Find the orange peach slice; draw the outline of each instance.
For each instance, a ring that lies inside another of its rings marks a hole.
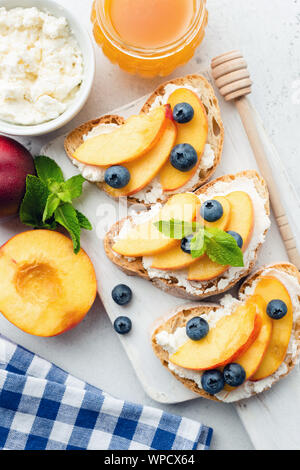
[[[257,381],[272,375],[279,367],[285,358],[292,331],[293,321],[293,308],[289,293],[283,284],[276,278],[271,276],[270,276],[268,276],[261,279],[256,287],[254,294],[263,297],[266,306],[272,300],[279,299],[286,303],[288,310],[287,314],[281,320],[271,320],[273,326],[272,333],[269,345],[262,361],[256,373],[250,379],[254,381]]]
[[[118,240],[112,247],[113,251],[121,255],[131,257],[150,256],[167,250],[179,244],[179,240],[173,239],[168,237],[163,234],[155,227],[154,222],[161,220],[167,220],[176,219],[190,222],[194,220],[199,209],[200,205],[198,197],[192,193],[183,193],[172,196],[160,212],[152,219],[134,227],[130,230],[126,238]]]
[[[174,122],[168,119],[166,128],[160,141],[147,153],[143,157],[133,161],[124,165],[128,170],[130,174],[130,180],[127,186],[121,189],[115,189],[106,184],[104,186],[105,191],[114,197],[128,196],[133,195],[141,190],[148,185],[151,180],[156,176],[169,157],[177,136],[177,130]]]
[[[170,361],[177,366],[187,369],[203,371],[220,367],[232,362],[250,347],[257,337],[261,327],[261,320],[260,316],[256,314],[256,306],[249,304],[238,306],[234,313],[224,317],[219,320],[214,328],[211,328],[207,336],[201,340],[197,341],[188,340],[184,345],[179,348],[177,352],[170,356]]]
[[[191,90],[184,88],[180,88],[173,92],[170,96],[168,101],[173,111],[176,104],[184,102],[188,103],[194,108],[194,117],[189,123],[181,124],[176,123],[178,131],[177,139],[175,145],[187,143],[194,147],[198,155],[198,164],[188,172],[183,172],[176,169],[171,164],[170,160],[165,164],[160,173],[160,181],[164,191],[174,191],[185,185],[195,174],[200,163],[207,139],[208,133],[208,123],[205,109],[199,97]]]
[[[169,112],[168,106],[161,106],[153,110],[148,113],[130,117],[125,123],[109,133],[100,135],[87,140],[78,147],[73,156],[77,160],[82,163],[89,165],[104,166],[110,166],[132,161],[143,156],[155,146],[162,136],[166,126]]]
[[[157,255],[153,258],[152,268],[164,270],[177,270],[181,269],[186,268],[197,262],[200,258],[193,259],[190,254],[183,252],[179,244],[179,246],[174,247],[170,250],[164,252]],[[222,204],[223,208],[223,216],[217,221],[213,223],[209,223],[205,221],[200,217],[199,222],[208,227],[214,227],[222,229],[220,230],[225,230],[229,222],[230,218],[230,203],[224,197],[218,196],[213,199],[217,200]]]
[[[71,240],[65,236],[57,232],[45,230],[36,230],[22,233],[12,238],[0,248],[0,270],[1,274],[0,293],[0,310],[9,321],[22,330],[33,335],[45,337],[58,335],[70,329],[79,323],[85,316],[91,307],[95,299],[97,286],[95,273],[92,263],[82,248],[77,255],[74,254]]]

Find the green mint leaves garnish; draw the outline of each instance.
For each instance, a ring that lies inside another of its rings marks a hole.
[[[37,176],[28,175],[26,179],[26,192],[20,208],[20,220],[25,224],[35,228],[55,230],[59,224],[65,228],[69,233],[73,242],[74,252],[78,253],[80,249],[80,239],[81,229],[92,230],[92,226],[88,219],[81,213],[74,208],[72,204],[73,199],[79,198],[82,193],[84,178],[80,175],[75,176],[65,181],[62,171],[55,161],[48,157],[44,156],[39,156],[34,159]]]
[[[195,259],[200,257],[205,254],[215,263],[226,266],[229,265],[235,267],[243,267],[244,265],[242,250],[238,246],[236,240],[229,234],[222,230],[215,228],[208,228],[197,222],[188,222],[172,219],[169,221],[164,221],[162,220],[154,223],[155,227],[168,238],[179,239],[179,240],[193,233],[194,237],[191,241],[191,256]]]

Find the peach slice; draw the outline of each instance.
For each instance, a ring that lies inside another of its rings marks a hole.
[[[104,134],[88,139],[77,148],[73,156],[77,160],[82,163],[89,165],[104,166],[110,166],[120,164],[134,160],[141,157],[157,144],[162,136],[166,126],[169,113],[169,108],[166,106],[161,106],[145,114],[133,116],[126,120],[124,124],[108,134]]]
[[[201,340],[197,341],[188,340],[184,345],[179,348],[177,352],[170,356],[170,361],[177,366],[187,369],[203,371],[220,367],[232,362],[250,347],[257,337],[261,327],[261,317],[256,314],[256,307],[252,304],[238,306],[234,313],[224,317],[219,320],[214,328],[211,328],[207,336]]]
[[[161,233],[155,226],[153,222],[160,220],[167,220],[176,219],[190,222],[194,220],[200,205],[200,201],[196,195],[192,193],[182,193],[172,196],[159,213],[152,219],[146,222],[136,226],[130,230],[126,238],[118,240],[112,247],[113,251],[121,255],[131,257],[150,256],[167,250],[179,244],[179,240],[169,238]]]
[[[199,261],[199,258],[194,259],[190,254],[183,252],[180,246],[176,246],[167,251],[161,253],[156,255],[153,259],[152,268],[164,270],[177,270],[181,269],[186,268]],[[217,200],[222,204],[223,208],[223,216],[217,221],[213,223],[209,223],[204,220],[200,217],[199,222],[208,227],[216,227],[225,230],[229,222],[230,218],[230,210],[231,212],[230,203],[224,197],[218,196],[213,199]]]
[[[230,219],[226,229],[228,231],[234,231],[238,233],[242,236],[244,243],[241,251],[245,251],[251,239],[254,223],[254,211],[252,201],[250,197],[246,192],[241,191],[237,191],[228,194],[225,198],[229,201],[231,209],[230,212]],[[206,281],[218,277],[228,270],[228,266],[223,266],[211,261],[206,255],[190,266],[188,276],[188,280],[195,281]]]
[[[266,313],[266,305],[264,299],[259,295],[255,295],[250,298],[246,303],[255,305],[257,309],[257,314],[261,317],[262,325],[259,333],[256,339],[247,351],[236,359],[235,362],[241,365],[244,369],[246,373],[246,380],[250,379],[256,372],[260,366],[262,362],[270,342],[273,328],[272,321]],[[225,389],[229,391],[233,390],[234,388],[227,385],[226,384]]]
[[[173,121],[168,119],[166,127],[161,139],[152,149],[141,158],[138,159],[124,165],[129,170],[130,176],[130,180],[127,186],[121,189],[115,189],[106,184],[104,186],[105,191],[114,197],[128,196],[133,195],[144,188],[158,173],[169,157],[170,154],[175,142],[177,134],[177,129]]]
[[[272,299],[279,299],[286,303],[288,310],[287,314],[281,320],[271,320],[273,328],[269,345],[262,361],[256,373],[250,379],[254,381],[257,381],[272,375],[279,367],[285,358],[292,331],[293,321],[293,308],[289,293],[285,287],[277,278],[270,276],[266,276],[261,279],[256,287],[254,294],[263,297],[266,306]]]
[[[188,103],[194,108],[194,117],[189,123],[181,124],[176,123],[178,131],[177,139],[175,145],[187,143],[194,147],[198,155],[198,164],[188,172],[183,172],[174,168],[169,160],[163,167],[160,173],[160,181],[164,191],[174,191],[185,185],[195,174],[200,163],[207,139],[208,133],[208,123],[205,109],[199,97],[191,90],[184,88],[179,88],[171,94],[168,101],[173,111],[176,104],[184,102]]]
[[[82,248],[77,255],[74,254],[71,240],[60,233],[46,230],[36,230],[22,233],[12,238],[0,248],[0,270],[1,274],[0,293],[0,310],[9,321],[22,330],[30,334],[43,337],[59,335],[77,325],[85,316],[93,304],[96,296],[97,288],[95,272],[92,263]]]

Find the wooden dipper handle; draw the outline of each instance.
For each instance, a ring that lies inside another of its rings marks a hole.
[[[239,51],[232,51],[213,59],[211,64],[213,77],[218,88],[222,96],[228,101],[233,100],[239,113],[257,162],[260,172],[266,181],[269,189],[271,205],[290,261],[300,270],[300,255],[298,251],[295,238],[280,198],[280,192],[276,186],[273,176],[272,170],[267,158],[263,144],[257,128],[252,107],[246,95],[251,93],[251,88],[252,84],[245,59]]]

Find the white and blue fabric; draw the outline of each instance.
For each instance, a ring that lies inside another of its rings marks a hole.
[[[0,336],[0,450],[7,450],[202,450],[209,449],[212,433],[212,429],[195,421],[163,412],[157,409],[139,405],[117,399],[94,387],[74,377],[47,361]]]

